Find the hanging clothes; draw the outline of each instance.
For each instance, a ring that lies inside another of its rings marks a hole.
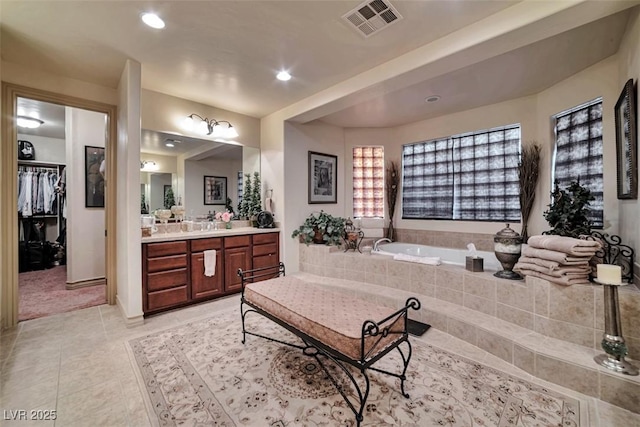
[[[36,215],[53,215],[57,214],[57,209],[55,184],[58,180],[57,169],[25,166],[19,166],[18,177],[18,213],[23,217],[30,217]]]

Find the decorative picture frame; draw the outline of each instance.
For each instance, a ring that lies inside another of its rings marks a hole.
[[[104,172],[106,169],[104,164],[105,160],[105,147],[85,146],[85,208],[105,208],[105,202]]]
[[[308,181],[309,185],[308,192],[308,204],[333,204],[337,203],[337,156],[310,151],[308,153]]]
[[[225,205],[227,197],[227,177],[209,176],[204,176],[204,205]]]
[[[629,79],[626,83],[615,106],[616,145],[617,179],[617,199],[637,199],[638,187],[637,150],[637,121],[636,113],[637,109],[635,91],[633,79]]]

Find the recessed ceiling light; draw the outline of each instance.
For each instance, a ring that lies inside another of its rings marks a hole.
[[[170,147],[171,148],[176,147],[174,146],[176,145],[171,142],[166,142],[165,145],[166,147]]]
[[[165,27],[165,23],[164,22],[159,16],[153,13],[144,13],[141,18],[144,23],[149,26],[156,29],[161,29]]]
[[[425,97],[425,102],[430,103],[436,102],[440,100],[441,98],[441,97],[437,95],[432,95],[434,96],[430,96],[426,98]]]
[[[280,71],[276,76],[278,80],[285,81],[286,81],[290,80],[292,76],[286,71]]]

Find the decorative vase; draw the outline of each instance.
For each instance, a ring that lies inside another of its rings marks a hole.
[[[516,280],[520,280],[523,278],[517,273],[512,271],[513,267],[520,257],[521,251],[522,237],[515,231],[511,229],[509,224],[506,224],[506,227],[497,233],[494,237],[494,250],[496,257],[504,269],[493,274],[494,276],[505,279]]]
[[[225,222],[225,228],[227,229],[231,229],[232,227],[232,225],[230,221],[229,222]]]

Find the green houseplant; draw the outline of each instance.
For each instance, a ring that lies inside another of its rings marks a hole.
[[[587,235],[591,234],[592,223],[588,218],[590,201],[595,199],[588,188],[581,185],[579,181],[572,181],[566,189],[560,189],[557,180],[554,184],[554,189],[551,194],[552,198],[552,204],[548,205],[549,209],[543,213],[544,217],[553,229],[543,232],[543,234],[550,235],[557,235],[577,238],[582,235]]]
[[[335,217],[322,211],[310,214],[299,228],[293,231],[292,238],[298,237],[301,241],[308,245],[312,242],[317,244],[340,245],[344,234],[345,218],[339,217]]]
[[[176,204],[175,201],[174,193],[172,189],[172,187],[169,187],[165,193],[164,204],[165,209],[171,209],[172,206]]]

